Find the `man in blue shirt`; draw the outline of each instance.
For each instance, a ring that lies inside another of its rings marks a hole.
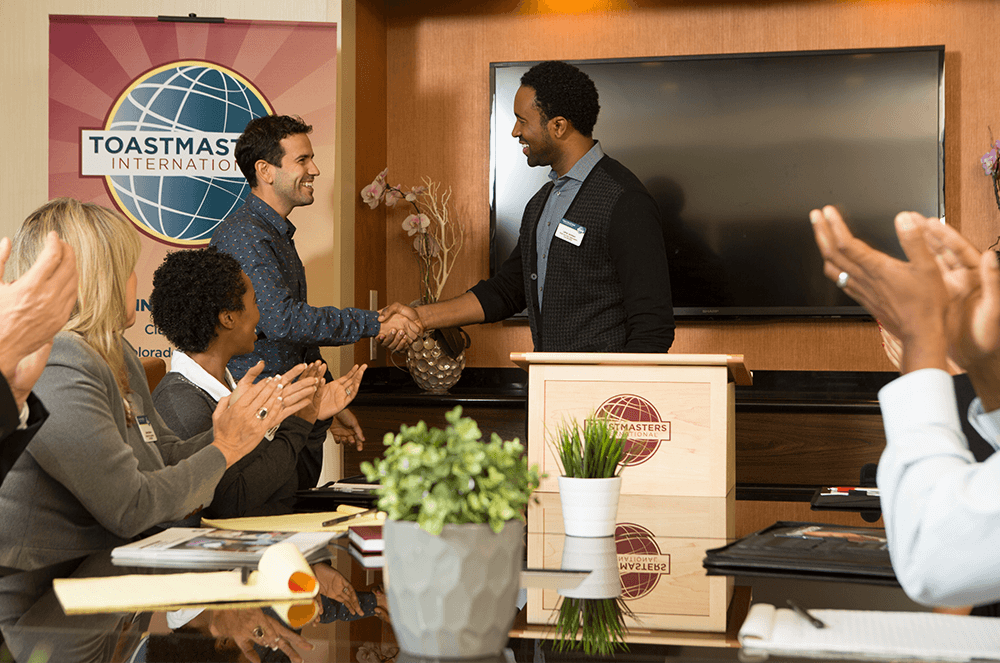
[[[317,307],[307,303],[305,272],[292,238],[297,228],[286,218],[295,207],[310,205],[314,200],[313,181],[320,174],[308,135],[312,128],[298,118],[287,116],[265,116],[250,121],[235,146],[235,159],[251,187],[251,193],[242,207],[223,221],[214,232],[210,244],[237,258],[254,287],[261,315],[257,328],[259,338],[252,353],[235,357],[229,362],[229,370],[238,381],[259,360],[266,362],[262,377],[284,373],[297,364],[321,359],[319,347],[351,344],[365,337],[376,337],[393,352],[416,339],[423,329],[413,308],[394,303],[380,312],[353,308]],[[361,440],[360,431],[354,419],[351,426]]]

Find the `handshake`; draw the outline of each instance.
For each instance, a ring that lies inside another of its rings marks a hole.
[[[404,350],[424,332],[424,326],[415,309],[397,302],[389,305],[379,311],[380,330],[376,338],[385,347],[392,352]]]

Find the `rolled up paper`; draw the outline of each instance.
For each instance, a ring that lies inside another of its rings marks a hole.
[[[268,547],[264,552],[258,564],[258,571],[251,580],[263,588],[269,589],[276,584],[294,593],[301,593],[314,596],[318,589],[318,583],[308,562],[293,544],[287,542],[283,542]]]

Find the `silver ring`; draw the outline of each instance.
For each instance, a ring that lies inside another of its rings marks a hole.
[[[838,276],[836,282],[837,287],[843,289],[847,284],[849,280],[850,276],[846,271],[841,271]]]
[[[257,416],[257,418],[261,420],[265,419],[268,413],[268,409],[266,407],[262,407],[258,412],[256,416]]]
[[[264,633],[263,629],[259,626],[258,626],[253,629],[252,633],[255,638],[260,639],[263,637]]]
[[[347,396],[351,396],[352,395],[352,391],[349,387],[345,389],[345,392]]]

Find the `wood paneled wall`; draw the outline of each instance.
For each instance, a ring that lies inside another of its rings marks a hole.
[[[990,247],[1000,234],[1000,214],[978,160],[990,144],[989,126],[995,125],[1000,138],[1000,71],[992,45],[1000,29],[1000,7],[990,0],[914,1],[796,1],[742,2],[713,0],[562,2],[555,0],[483,0],[478,3],[362,0],[374,12],[382,12],[385,36],[375,27],[373,50],[385,39],[385,80],[374,66],[368,79],[359,55],[358,84],[384,91],[386,161],[391,182],[411,186],[425,175],[453,186],[456,208],[466,221],[468,232],[465,252],[444,293],[452,297],[488,275],[489,62],[499,61],[601,58],[930,45],[946,45],[946,206],[948,219],[981,248]],[[751,369],[788,370],[892,370],[880,349],[875,323],[828,320],[780,320],[763,322],[681,323],[672,351],[688,353],[742,353]],[[372,275],[365,275],[365,256],[384,251],[387,300],[408,302],[418,297],[417,269],[397,211],[384,217],[385,237],[358,237],[358,293],[382,277],[377,261]],[[509,366],[508,352],[531,348],[530,333],[525,325],[501,323],[469,329],[473,342],[467,361],[473,366]],[[358,170],[364,145],[377,149],[382,138],[376,122],[362,130],[364,111],[358,103]],[[357,175],[359,186],[374,177],[380,168],[369,158]],[[373,222],[359,202],[358,226]],[[363,39],[359,9],[359,51]]]

